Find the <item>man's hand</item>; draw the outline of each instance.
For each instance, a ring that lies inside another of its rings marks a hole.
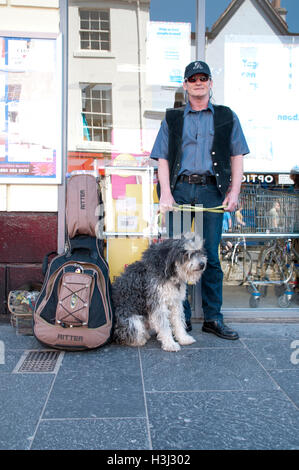
[[[243,172],[243,155],[231,156],[231,167],[232,179],[231,186],[224,199],[223,204],[225,206],[225,211],[231,212],[236,210],[238,203],[238,199],[241,187],[242,178]]]
[[[167,211],[171,211],[173,210],[173,206],[175,203],[175,201],[173,197],[170,192],[170,194],[166,195],[161,194],[160,201],[160,213],[163,214],[167,212]]]
[[[158,170],[158,176],[160,184],[161,191],[160,200],[160,214],[164,214],[168,211],[173,210],[173,205],[176,203],[171,193],[170,187],[169,168],[168,161],[164,159],[159,159]]]
[[[235,211],[238,205],[238,202],[239,192],[230,191],[226,196],[223,202],[225,212],[226,211],[231,212]]]

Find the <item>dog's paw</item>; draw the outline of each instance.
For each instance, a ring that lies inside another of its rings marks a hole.
[[[195,340],[191,335],[187,335],[179,339],[178,340],[180,345],[190,345],[196,342],[196,338]]]
[[[170,343],[166,343],[162,344],[162,348],[164,351],[175,352],[179,351],[181,349],[179,344],[177,342],[174,342]]]

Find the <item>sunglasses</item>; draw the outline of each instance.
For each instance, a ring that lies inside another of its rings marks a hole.
[[[208,81],[210,77],[206,75],[201,75],[203,76],[196,76],[198,77],[192,76],[188,78],[184,80],[186,81],[184,82],[194,83],[198,80],[200,80],[202,82],[206,82]]]

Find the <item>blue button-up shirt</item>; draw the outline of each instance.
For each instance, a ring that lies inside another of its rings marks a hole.
[[[182,157],[181,168],[179,174],[214,174],[212,165],[211,152],[214,135],[214,122],[213,118],[214,110],[213,105],[209,102],[208,107],[201,111],[194,111],[188,102],[184,111],[184,121],[182,141]],[[237,115],[233,111],[233,125],[231,138],[230,156],[244,155],[250,152],[247,144]],[[151,154],[151,158],[156,159],[168,159],[168,126],[165,118],[162,123],[154,144]]]

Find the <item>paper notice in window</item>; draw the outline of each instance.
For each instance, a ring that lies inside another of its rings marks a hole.
[[[137,231],[138,223],[138,217],[136,216],[118,215],[117,221],[118,225],[118,231],[121,232],[132,232]]]
[[[120,199],[116,200],[116,211],[119,212],[135,212],[136,210],[136,198],[132,197],[128,197],[124,199]]]

